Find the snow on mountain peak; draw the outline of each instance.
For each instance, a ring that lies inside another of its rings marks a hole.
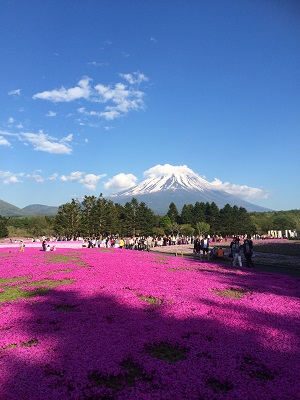
[[[165,174],[159,177],[155,177],[149,178],[141,182],[140,184],[118,193],[114,195],[116,196],[120,195],[125,196],[134,196],[144,194],[154,193],[159,191],[183,189],[189,191],[202,191],[210,188],[211,184],[196,174],[191,171],[188,173],[184,173],[180,172],[170,173]]]

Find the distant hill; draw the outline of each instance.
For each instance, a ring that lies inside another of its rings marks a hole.
[[[24,210],[25,212],[29,212],[31,215],[40,216],[54,216],[56,215],[58,211],[58,207],[52,206],[43,205],[39,204],[34,204],[26,206],[21,210]]]
[[[10,217],[8,216],[15,217],[19,217],[30,216],[30,213],[27,212],[13,205],[2,200],[0,200],[0,215],[6,217]]]
[[[2,200],[0,200],[0,215],[4,217],[20,217],[43,216],[55,216],[58,210],[58,207],[42,205],[38,204],[29,205],[23,208],[22,209],[15,206]]]

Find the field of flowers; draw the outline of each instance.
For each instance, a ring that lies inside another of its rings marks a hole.
[[[24,254],[16,247],[0,249],[0,399],[10,400],[105,399],[173,399],[217,399],[300,400],[300,279],[284,275],[265,273],[246,268],[238,269],[229,266],[158,254],[117,249],[58,248],[56,252],[43,252],[34,247],[26,247]]]

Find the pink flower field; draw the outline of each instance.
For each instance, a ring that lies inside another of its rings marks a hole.
[[[58,248],[56,252],[43,252],[35,247],[26,247],[24,254],[15,247],[0,249],[0,400],[109,399],[198,399],[300,400],[300,279],[243,268],[236,268],[160,254],[117,249]]]

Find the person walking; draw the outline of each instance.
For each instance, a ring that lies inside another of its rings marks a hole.
[[[242,246],[243,248],[243,252],[245,257],[246,263],[246,267],[254,268],[254,265],[252,261],[253,251],[253,242],[250,235],[247,235],[247,236]]]
[[[242,265],[241,254],[240,254],[242,249],[238,238],[236,238],[231,242],[230,247],[230,248],[232,256],[231,265],[235,266],[237,261],[238,261],[240,268]]]

